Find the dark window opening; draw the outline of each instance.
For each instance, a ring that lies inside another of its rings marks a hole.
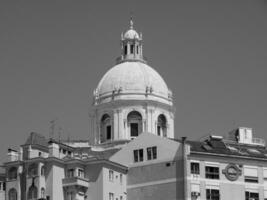
[[[213,189],[206,189],[206,199],[209,200],[220,200],[220,194],[219,190]]]
[[[107,130],[106,135],[106,139],[109,140],[111,139],[111,126],[110,125],[106,127],[106,132]]]
[[[246,191],[245,194],[245,199],[248,200],[253,200],[251,199],[255,200],[259,200],[259,194],[257,193],[250,192]]]
[[[155,146],[153,147],[148,147],[147,150],[147,158],[148,160],[157,159],[157,147]]]
[[[143,149],[137,149],[139,150],[135,150],[133,151],[134,155],[134,162],[142,162],[144,157],[143,156]]]
[[[147,149],[147,159],[150,160],[152,159],[152,148],[150,147],[148,148]]]
[[[152,147],[152,151],[153,159],[156,159],[157,157],[157,147]]]
[[[8,174],[8,180],[13,180],[17,179],[17,168],[15,167],[13,167],[9,169]]]
[[[130,126],[131,137],[137,137],[138,135],[138,123],[131,123]]]
[[[157,127],[157,133],[160,137],[161,134],[164,138],[165,137],[167,136],[167,121],[165,115],[161,114],[158,116]]]
[[[258,177],[249,176],[245,176],[245,182],[256,183],[258,183]]]
[[[127,55],[127,45],[125,45],[124,48],[124,54]]]
[[[139,149],[139,161],[143,161],[143,149]]]
[[[70,177],[74,177],[74,169],[68,169],[67,176],[67,177],[72,178]]]
[[[157,126],[157,133],[159,137],[161,134],[161,127],[159,126]]]
[[[134,45],[130,45],[130,53],[133,54],[134,52]]]
[[[191,166],[191,174],[200,174],[199,167],[199,163],[193,163],[192,161]]]
[[[138,160],[138,150],[134,150],[134,162],[138,162],[139,158]]]
[[[11,200],[17,200],[17,193],[16,189],[13,188],[9,190],[8,195],[8,199]]]
[[[139,46],[137,46],[136,49],[137,54],[139,54]]]
[[[205,168],[206,172],[206,178],[211,179],[219,179],[219,168],[217,167],[206,166]]]

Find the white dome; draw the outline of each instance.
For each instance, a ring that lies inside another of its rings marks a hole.
[[[135,30],[132,29],[128,30],[126,33],[125,31],[124,38],[125,39],[139,39],[139,35]]]
[[[146,64],[141,62],[124,62],[115,66],[108,71],[103,77],[99,83],[96,90],[99,96],[99,98],[107,96],[119,91],[120,94],[125,94],[130,96],[134,94],[138,95],[145,96],[145,94],[150,94],[160,98],[164,98],[165,100],[169,99],[169,90],[165,82],[161,76],[152,68]]]

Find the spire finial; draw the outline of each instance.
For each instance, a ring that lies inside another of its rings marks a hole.
[[[133,23],[134,25],[133,20],[133,13],[131,11],[130,24],[130,29],[133,29]]]

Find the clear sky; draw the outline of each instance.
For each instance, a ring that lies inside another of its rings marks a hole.
[[[34,131],[49,137],[49,120],[58,119],[58,123],[63,129],[62,138],[81,139],[86,139],[90,133],[88,113],[92,102],[92,94],[103,74],[115,64],[115,58],[120,55],[119,41],[121,32],[126,30],[129,26],[130,12],[134,13],[135,28],[143,33],[144,45],[144,53],[148,60],[148,64],[160,73],[174,94],[176,107],[175,130],[177,136],[187,136],[192,139],[197,139],[207,134],[214,134],[223,135],[238,126],[252,127],[257,137],[267,138],[267,77],[267,1],[228,0],[220,1],[215,0],[173,1],[129,1],[123,0],[105,1],[20,1],[0,0],[0,131],[1,135],[0,144],[0,162],[9,147],[13,147],[24,143],[30,132]]]

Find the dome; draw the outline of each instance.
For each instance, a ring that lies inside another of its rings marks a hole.
[[[126,31],[124,35],[124,39],[139,39],[139,35],[135,30],[131,29],[127,31]]]
[[[151,96],[155,96],[160,98],[164,98],[165,100],[169,99],[169,90],[165,82],[161,76],[152,68],[146,64],[141,62],[124,62],[115,66],[108,71],[103,77],[99,83],[96,90],[98,94],[99,98],[105,97],[115,93],[124,94],[124,96],[128,96],[129,99],[131,95],[141,95],[143,99],[146,94],[151,94]]]

